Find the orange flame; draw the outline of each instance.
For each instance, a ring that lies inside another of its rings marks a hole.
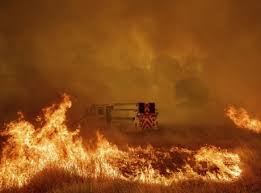
[[[261,121],[257,120],[259,119],[251,118],[249,115],[247,111],[243,108],[238,108],[238,109],[232,106],[231,106],[227,109],[226,114],[232,121],[233,121],[236,126],[240,128],[244,128],[257,133],[261,133]]]
[[[97,178],[101,176],[145,183],[167,185],[184,180],[193,179],[197,179],[219,181],[232,181],[238,178],[241,174],[241,170],[239,166],[240,160],[238,155],[213,146],[205,146],[196,151],[192,151],[187,149],[174,147],[170,149],[154,148],[150,145],[145,148],[139,147],[133,148],[129,147],[124,151],[109,142],[101,135],[97,134],[98,140],[96,149],[92,149],[84,147],[78,131],[70,132],[65,124],[66,116],[66,112],[71,106],[71,102],[68,96],[65,95],[63,101],[58,105],[52,105],[51,107],[44,109],[44,115],[41,128],[37,128],[32,124],[21,118],[17,121],[9,123],[1,135],[9,136],[3,148],[0,164],[0,190],[6,188],[16,186],[20,187],[28,183],[33,176],[49,167],[54,167],[59,169],[63,169],[77,175],[88,177]]]

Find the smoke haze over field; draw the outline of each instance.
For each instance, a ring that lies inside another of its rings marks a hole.
[[[145,1],[131,0],[100,1],[68,0],[41,0],[35,1],[1,0],[0,5],[0,74],[1,94],[0,98],[1,112],[1,117],[5,118],[18,110],[34,113],[54,99],[57,93],[65,91],[77,99],[75,105],[83,109],[86,103],[130,102],[146,100],[150,101],[154,100],[158,103],[162,113],[175,121],[205,123],[212,120],[218,122],[223,119],[223,108],[228,104],[242,105],[261,115],[260,104],[258,100],[261,96],[260,86],[261,58],[260,54],[261,46],[261,2],[257,0],[220,0],[210,1],[206,0],[192,1],[170,0],[161,1],[155,0]]]

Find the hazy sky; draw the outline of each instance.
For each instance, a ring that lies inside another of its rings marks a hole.
[[[66,0],[0,0],[0,66],[1,74],[0,83],[2,88],[0,101],[3,111],[1,116],[5,116],[6,112],[12,112],[17,110],[32,111],[39,111],[40,107],[53,101],[58,93],[66,91],[81,103],[97,102],[155,100],[163,105],[170,100],[171,108],[182,109],[193,112],[202,105],[207,105],[212,110],[221,112],[224,106],[231,103],[245,106],[261,116],[261,91],[260,87],[261,57],[261,1],[255,0],[199,0],[195,1],[173,0],[121,0],[110,1]],[[177,108],[177,103],[188,104]],[[180,88],[177,95],[177,82]],[[202,104],[202,99],[207,102]]]

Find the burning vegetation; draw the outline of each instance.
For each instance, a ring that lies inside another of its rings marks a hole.
[[[233,106],[231,106],[227,109],[226,114],[234,123],[237,127],[250,130],[251,131],[257,133],[261,133],[261,121],[257,119],[253,118],[251,118],[247,111],[243,108],[237,108]]]
[[[50,168],[61,169],[85,178],[94,178],[105,177],[109,179],[117,179],[148,184],[170,185],[176,182],[197,179],[205,181],[224,182],[231,182],[237,180],[240,176],[242,171],[240,167],[240,158],[238,154],[213,146],[204,146],[197,150],[191,150],[183,148],[174,147],[170,148],[155,148],[150,145],[146,147],[127,147],[123,150],[112,144],[104,137],[99,133],[97,133],[97,143],[95,148],[91,145],[87,147],[84,146],[77,130],[72,132],[67,129],[66,122],[66,112],[72,104],[70,99],[66,94],[60,104],[55,104],[43,110],[43,117],[38,117],[37,120],[41,126],[38,128],[31,123],[25,120],[22,116],[16,121],[9,123],[0,135],[8,137],[2,151],[0,166],[0,189],[4,189],[12,187],[21,187],[29,183],[32,178],[43,170]]]

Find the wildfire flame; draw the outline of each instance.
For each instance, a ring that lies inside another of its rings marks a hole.
[[[105,139],[101,134],[97,134],[98,141],[95,150],[84,146],[77,130],[73,132],[69,131],[65,123],[66,117],[66,111],[70,108],[72,104],[68,96],[65,95],[62,102],[47,108],[43,110],[44,114],[43,118],[40,118],[42,127],[37,128],[31,123],[21,118],[8,124],[6,128],[0,135],[9,137],[3,147],[0,165],[0,190],[6,188],[17,186],[20,187],[26,184],[38,173],[49,167],[53,167],[65,170],[84,177],[88,177],[97,178],[101,176],[145,183],[167,185],[184,180],[193,179],[197,179],[219,181],[232,181],[237,179],[241,175],[241,170],[239,166],[240,160],[238,155],[213,146],[205,146],[196,151],[174,147],[169,149],[155,148],[149,145],[145,148],[139,147],[133,148],[128,146],[126,150],[122,150]]]
[[[253,118],[250,117],[247,111],[243,108],[237,108],[233,106],[231,106],[227,109],[226,114],[234,123],[234,124],[240,128],[242,128],[250,130],[257,133],[261,133],[261,121],[257,119]]]

